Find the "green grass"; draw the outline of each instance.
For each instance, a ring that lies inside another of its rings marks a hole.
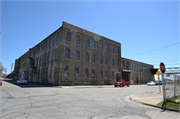
[[[167,102],[166,107],[169,108],[178,109],[179,111],[179,104],[177,103]],[[162,106],[163,102],[164,101],[161,102],[156,105],[161,106]]]

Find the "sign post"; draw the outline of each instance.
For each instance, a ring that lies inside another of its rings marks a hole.
[[[160,77],[161,73],[158,71],[157,70],[156,75],[158,75],[158,79],[160,83],[159,75]],[[159,83],[159,88],[161,94],[161,90],[160,85]]]
[[[163,90],[163,94],[164,102],[162,106],[162,108],[165,104],[166,106],[166,99],[165,86],[164,76],[165,70],[166,72],[165,66],[163,62],[161,62],[160,65],[160,69],[162,73],[162,80]]]

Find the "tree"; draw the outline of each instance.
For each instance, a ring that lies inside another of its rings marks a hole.
[[[4,67],[2,66],[2,62],[0,60],[0,76],[2,76],[2,71],[3,73]]]

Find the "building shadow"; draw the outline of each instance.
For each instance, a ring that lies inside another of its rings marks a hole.
[[[35,88],[40,87],[38,88],[45,87],[55,87],[53,85],[47,84],[41,84],[28,82],[28,84],[17,84],[17,81],[15,80],[7,79],[3,79],[3,81],[7,82],[14,85],[18,86],[22,88]]]

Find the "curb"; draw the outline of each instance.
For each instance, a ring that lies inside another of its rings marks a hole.
[[[176,109],[169,108],[165,107],[167,108],[164,107],[161,107],[157,105],[148,104],[148,103],[141,102],[137,100],[133,99],[133,97],[130,97],[131,100],[142,104],[154,107],[162,109],[171,111],[180,112],[180,111]]]
[[[115,86],[56,86],[56,88],[113,88]]]

